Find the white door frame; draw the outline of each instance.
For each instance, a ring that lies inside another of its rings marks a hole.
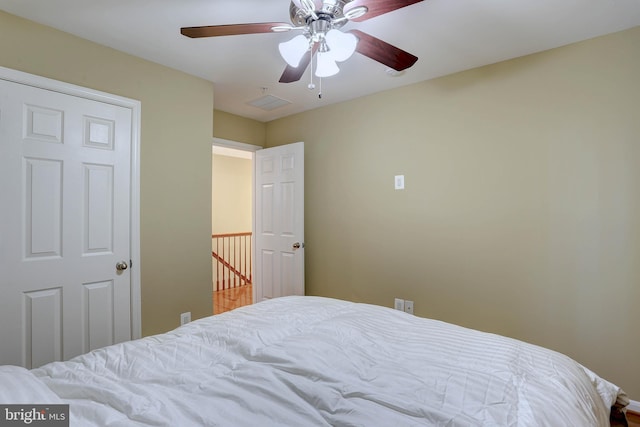
[[[132,267],[130,274],[131,280],[131,335],[133,340],[141,337],[141,309],[140,242],[140,121],[141,105],[140,101],[122,97],[91,89],[11,69],[0,67],[0,79],[16,83],[87,99],[127,108],[132,111],[131,150],[131,192],[130,211],[130,252]]]
[[[257,145],[245,143],[214,137],[212,139],[212,145],[230,148],[243,151],[254,152],[265,148]]]

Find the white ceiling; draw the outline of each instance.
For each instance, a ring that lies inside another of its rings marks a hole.
[[[389,76],[386,67],[357,53],[341,65],[341,73],[323,80],[323,97],[319,100],[317,91],[308,90],[309,73],[296,83],[283,84],[278,82],[285,65],[278,52],[278,43],[294,37],[292,33],[260,34],[194,39],[181,36],[179,27],[262,22],[289,22],[289,0],[0,0],[0,9],[81,37],[212,81],[215,85],[215,108],[242,116],[264,121],[385,90],[568,44],[640,25],[640,0],[429,0],[359,23],[348,23],[342,30],[357,28],[418,56],[418,62],[401,76]],[[246,104],[266,94],[287,100],[293,104],[267,112]]]

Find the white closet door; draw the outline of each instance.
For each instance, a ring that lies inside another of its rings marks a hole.
[[[87,351],[131,338],[131,281],[129,265],[130,255],[131,139],[132,115],[131,109],[0,80],[0,259],[0,364],[14,364],[32,368],[56,360],[65,360]]]

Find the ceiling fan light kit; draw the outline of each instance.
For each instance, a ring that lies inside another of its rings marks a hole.
[[[290,40],[279,44],[278,49],[287,65],[279,81],[283,83],[292,83],[300,80],[306,70],[313,61],[313,56],[317,55],[315,71],[311,65],[313,74],[320,78],[332,76],[339,72],[338,62],[344,62],[356,52],[399,72],[411,67],[417,61],[418,57],[359,30],[339,31],[348,22],[360,22],[422,1],[424,0],[292,0],[289,7],[289,12],[292,25],[280,22],[205,26],[201,27],[182,27],[181,34],[192,38],[264,33],[299,30],[303,32]],[[315,87],[312,80],[308,87]]]
[[[344,33],[336,29],[331,29],[325,33],[309,34],[299,35],[286,42],[280,43],[279,48],[280,54],[290,67],[298,67],[305,53],[311,49],[314,43],[319,43],[318,51],[317,66],[315,75],[319,77],[328,77],[337,74],[339,69],[336,63],[346,61],[355,53],[358,40],[355,35],[348,33]]]
[[[316,68],[315,75],[321,78],[333,76],[339,72],[339,69],[336,63],[331,57],[328,53],[324,53],[320,52],[318,55]]]
[[[358,40],[356,36],[350,33],[344,33],[338,30],[330,30],[325,37],[326,44],[330,47],[331,54],[335,61],[342,62],[350,58],[353,54],[355,52]]]
[[[279,50],[282,57],[287,63],[289,65],[293,67],[298,67],[299,63],[306,52],[309,48],[309,41],[305,35],[299,35],[286,42],[279,44]]]

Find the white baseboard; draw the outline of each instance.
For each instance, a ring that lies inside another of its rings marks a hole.
[[[638,401],[631,400],[629,405],[625,408],[628,410],[638,413],[640,413],[640,402]]]

